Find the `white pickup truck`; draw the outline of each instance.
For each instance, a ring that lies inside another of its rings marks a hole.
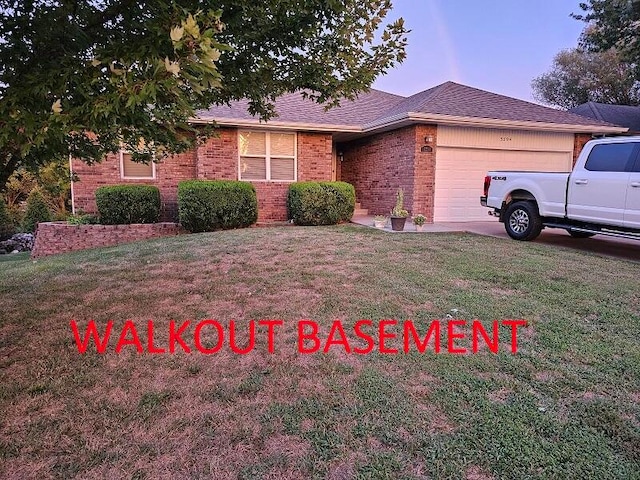
[[[601,234],[640,240],[640,137],[616,137],[588,141],[580,154],[571,173],[518,172],[514,171],[489,171],[484,182],[484,194],[481,198],[481,205],[494,209],[488,214],[496,216],[504,223],[506,231],[511,238],[526,241],[535,239],[544,227],[566,229],[572,237],[583,238]]]

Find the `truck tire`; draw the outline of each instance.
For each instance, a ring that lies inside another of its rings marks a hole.
[[[504,224],[507,234],[513,239],[521,241],[531,241],[538,237],[543,227],[541,218],[538,212],[537,207],[533,202],[527,201],[516,201],[509,205],[506,212]]]
[[[569,230],[567,230],[571,237],[576,238],[580,238],[584,239],[585,238],[589,238],[595,235],[594,233],[585,232],[568,229]]]

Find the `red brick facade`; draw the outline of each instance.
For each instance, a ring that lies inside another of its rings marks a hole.
[[[428,222],[433,222],[436,159],[437,125],[414,125],[337,145],[342,160],[335,165],[336,178],[354,185],[358,202],[372,214],[388,214],[394,205],[397,188],[402,187],[405,193],[405,208],[413,215],[420,213],[426,216]],[[216,135],[192,151],[169,158],[156,166],[156,178],[152,180],[121,179],[119,155],[110,155],[101,163],[90,167],[79,161],[73,161],[73,169],[80,180],[73,185],[75,208],[90,212],[96,212],[95,190],[102,185],[133,183],[158,185],[162,194],[162,221],[177,221],[177,186],[180,181],[190,179],[238,179],[238,133],[236,128],[221,128]],[[332,134],[298,132],[297,139],[297,181],[331,180],[334,161]],[[286,202],[289,182],[254,181],[259,205],[258,222],[283,221],[287,219]],[[590,134],[574,134],[574,162],[586,142],[592,138]]]
[[[79,250],[118,245],[124,243],[153,238],[177,235],[184,232],[178,224],[171,223],[117,225],[70,225],[64,222],[60,223],[51,222],[38,224],[34,247],[31,254],[32,258]]]
[[[575,134],[574,137],[573,165],[575,165],[577,159],[584,146],[587,142],[594,137],[590,134]]]
[[[437,127],[433,125],[414,125],[341,145],[337,148],[344,154],[344,159],[340,166],[340,179],[353,184],[356,190],[357,200],[372,214],[388,214],[395,204],[396,190],[402,186],[405,196],[405,208],[412,214],[424,214],[429,222],[433,222],[433,202],[435,171],[435,163]],[[432,142],[427,145],[424,138],[428,135],[432,137]],[[430,147],[431,151],[421,151],[424,146]]]
[[[97,209],[95,201],[95,190],[103,185],[130,184],[142,184],[155,185],[160,189],[161,197],[161,221],[175,221],[177,217],[177,186],[180,181],[196,178],[196,156],[193,151],[177,155],[173,156],[156,165],[156,178],[139,180],[121,178],[119,154],[109,155],[100,163],[90,166],[78,160],[72,160],[72,169],[79,181],[73,182],[73,200],[76,211],[81,210],[87,213],[95,213]]]
[[[145,180],[122,179],[120,171],[120,155],[110,155],[102,162],[91,167],[78,160],[73,160],[72,169],[79,179],[73,186],[75,208],[88,212],[96,212],[95,193],[97,188],[104,185],[125,184],[148,184],[158,186],[161,192],[162,206],[161,220],[166,221],[177,221],[177,186],[180,181],[191,179],[238,179],[238,138],[237,129],[229,128],[221,128],[215,137],[208,139],[206,143],[189,152],[171,157],[156,165],[156,178]],[[332,135],[327,133],[313,133],[299,132],[297,136],[297,177],[299,181],[316,180],[331,180],[332,152]],[[283,221],[287,219],[286,201],[289,182],[264,182],[254,181],[259,205],[259,222],[272,221]]]

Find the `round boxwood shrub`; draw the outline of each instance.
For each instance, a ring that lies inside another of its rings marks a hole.
[[[191,180],[180,182],[178,186],[178,209],[180,222],[185,229],[192,232],[202,232],[226,229],[248,227],[257,221],[258,212],[257,199],[255,189],[251,183],[239,181],[213,180]]]
[[[23,221],[23,229],[27,232],[34,232],[38,223],[45,222],[50,222],[52,219],[52,215],[41,193],[37,190],[34,190],[28,195],[25,215]]]
[[[0,197],[0,241],[4,240],[10,237],[15,231],[13,223],[10,216],[4,199]]]
[[[121,224],[148,223],[155,223],[159,221],[161,205],[160,193],[157,187],[149,185],[114,185],[101,187],[96,190],[96,202],[101,223],[110,225]]]
[[[344,182],[298,182],[290,184],[288,196],[288,211],[289,217],[296,225],[331,225],[350,220],[353,215],[355,204],[355,189],[351,184]]]

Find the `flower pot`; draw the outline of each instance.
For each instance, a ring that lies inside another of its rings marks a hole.
[[[386,224],[386,220],[382,220],[384,221],[374,221],[374,225],[375,227],[380,229],[384,229]]]
[[[423,232],[424,230],[424,225],[415,225],[416,231],[419,232]]]
[[[392,230],[395,231],[403,231],[404,229],[405,224],[406,220],[406,217],[391,217]]]

